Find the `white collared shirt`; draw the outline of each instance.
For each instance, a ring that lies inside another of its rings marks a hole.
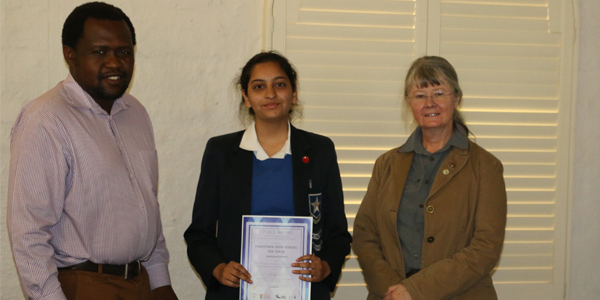
[[[284,145],[280,151],[270,157],[268,155],[260,144],[257,136],[255,126],[255,122],[251,122],[253,123],[246,129],[240,143],[239,147],[245,150],[249,151],[253,151],[255,156],[258,160],[263,161],[270,158],[279,159],[284,159],[287,154],[291,155],[290,141],[291,131],[291,127],[288,121],[288,134],[287,139]]]

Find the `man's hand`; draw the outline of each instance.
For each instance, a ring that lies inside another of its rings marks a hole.
[[[298,270],[293,270],[292,273],[295,274],[307,275],[311,275],[311,277],[300,276],[299,278],[304,281],[313,282],[320,282],[328,276],[331,272],[330,267],[327,262],[321,260],[318,256],[312,254],[310,255],[306,255],[301,257],[296,260],[296,263],[292,263],[291,267],[305,268]],[[303,261],[309,261],[307,262],[301,262]]]
[[[240,286],[240,279],[252,284],[251,276],[247,270],[240,264],[234,261],[230,261],[228,264],[222,263],[217,266],[213,271],[213,276],[223,285],[236,288]]]
[[[395,284],[397,285],[390,286],[383,300],[412,300],[412,298],[406,288],[403,284]]]
[[[170,285],[166,285],[168,286],[163,286],[152,290],[155,299],[160,300],[176,300],[178,299],[174,291]]]

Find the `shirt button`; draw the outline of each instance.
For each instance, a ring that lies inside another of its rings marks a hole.
[[[419,259],[419,255],[414,255],[413,258],[414,260],[418,260]]]
[[[134,174],[132,173],[129,174],[130,178],[134,178]]]
[[[430,157],[430,161],[434,161],[434,157]]]
[[[419,204],[419,207],[422,208],[424,207],[424,204]]]
[[[426,180],[425,183],[428,184],[429,184],[429,180]]]
[[[144,207],[145,209],[145,205],[143,204],[141,204],[140,207],[141,208],[143,209]]]
[[[434,211],[434,207],[430,205],[430,206],[427,207],[427,211],[430,213],[433,213]]]
[[[427,238],[427,242],[429,243],[433,243],[435,239],[433,239],[435,238],[431,236]]]

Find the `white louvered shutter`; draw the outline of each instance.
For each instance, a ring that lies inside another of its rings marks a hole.
[[[347,216],[351,230],[355,215],[365,193],[375,159],[384,152],[403,143],[410,132],[400,111],[404,77],[411,62],[422,55],[439,55],[448,59],[457,70],[464,94],[462,110],[468,125],[475,134],[476,142],[498,157],[504,164],[509,203],[507,230],[502,259],[492,276],[500,299],[562,299],[564,294],[567,195],[568,173],[573,35],[571,0],[463,0],[459,1],[325,0],[274,0],[267,17],[266,47],[282,52],[297,66],[300,81],[299,98],[304,108],[304,118],[299,124],[301,128],[328,136],[335,142],[343,182]],[[365,299],[367,294],[364,281],[355,256],[351,254],[346,264],[334,299]]]

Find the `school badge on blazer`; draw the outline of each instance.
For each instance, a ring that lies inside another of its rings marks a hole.
[[[320,193],[316,194],[309,194],[309,209],[310,213],[313,218],[313,222],[314,224],[318,224],[320,222],[321,218],[321,211],[322,195],[323,194]]]

